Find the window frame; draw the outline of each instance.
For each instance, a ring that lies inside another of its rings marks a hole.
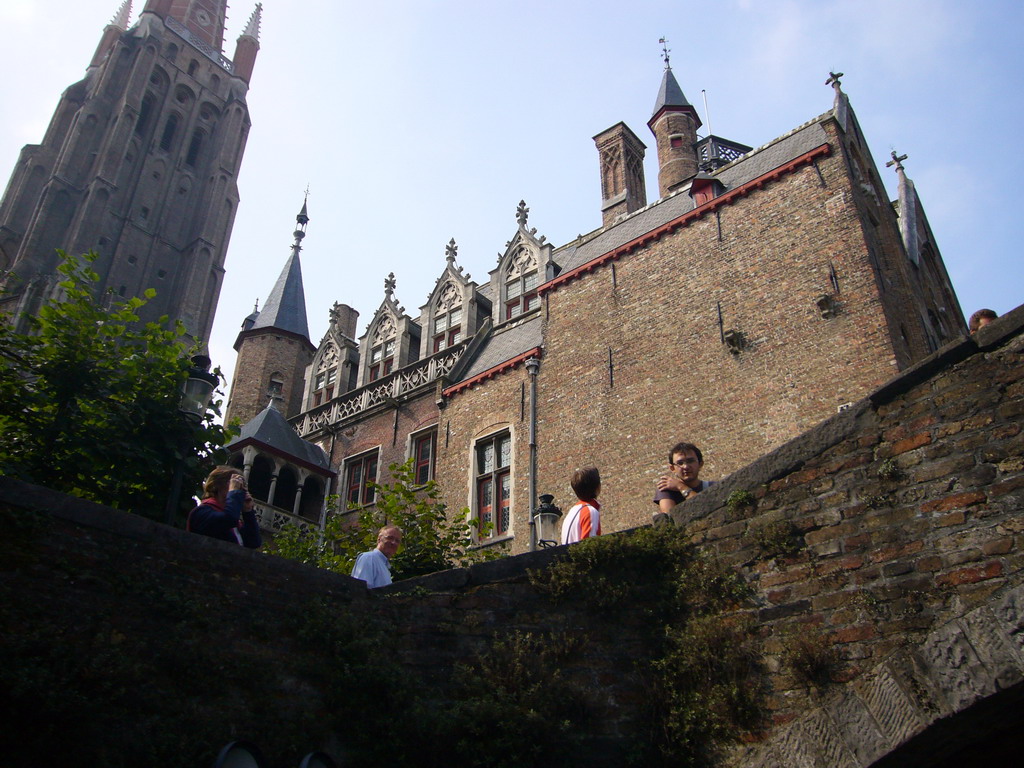
[[[369,486],[371,482],[376,483],[379,469],[379,461],[380,451],[378,447],[371,450],[346,459],[344,463],[344,476],[343,497],[345,501],[345,511],[351,509],[353,504],[357,507],[367,507],[375,503],[376,498],[375,491]]]
[[[369,375],[369,380],[373,381],[388,375],[392,372],[393,368],[395,352],[397,345],[395,337],[383,341],[379,344],[371,348]]]
[[[459,304],[446,312],[438,312],[433,319],[433,352],[437,353],[462,341],[463,306]],[[442,320],[444,323],[443,327],[439,327]]]
[[[538,297],[539,277],[539,269],[534,269],[511,278],[506,279],[504,287],[505,295],[505,320],[511,320],[521,316],[539,307]],[[516,285],[517,291],[515,297],[509,298],[511,285]],[[533,277],[532,286],[526,282]]]
[[[511,430],[505,429],[480,438],[473,443],[473,514],[477,524],[477,540],[482,543],[503,539],[512,536],[512,468],[513,446]],[[492,466],[488,470],[481,464],[487,447],[491,447],[493,454]],[[501,463],[502,458],[501,445],[507,441],[507,463]],[[484,534],[488,522],[492,523],[490,531]],[[489,491],[489,501],[485,504],[486,491]]]
[[[437,435],[437,429],[436,425],[412,434],[409,439],[409,456],[412,460],[413,479],[415,486],[422,486],[434,479],[436,467]],[[429,449],[425,461],[421,455],[421,448],[425,445]],[[421,479],[421,469],[426,466],[426,477]]]

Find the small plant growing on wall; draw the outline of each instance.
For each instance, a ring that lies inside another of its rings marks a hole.
[[[726,505],[729,510],[734,513],[744,509],[753,508],[755,505],[755,498],[753,494],[746,490],[736,490],[731,493],[726,501]]]
[[[819,688],[831,682],[841,663],[840,655],[825,635],[808,635],[800,633],[788,637],[782,655],[782,664],[791,671],[796,680],[805,686]]]
[[[893,458],[888,458],[882,462],[878,469],[878,475],[882,480],[889,481],[897,481],[905,478],[905,472]]]
[[[797,554],[803,547],[803,541],[800,533],[792,523],[786,520],[779,520],[761,527],[754,532],[754,540],[760,548],[763,557],[767,559],[778,557],[791,557]]]

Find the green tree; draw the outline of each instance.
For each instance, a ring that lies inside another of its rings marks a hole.
[[[375,504],[370,507],[352,507],[358,514],[358,523],[350,523],[335,515],[330,515],[322,537],[317,531],[303,530],[295,525],[288,525],[276,536],[271,550],[276,554],[340,573],[349,573],[359,553],[375,548],[378,529],[384,525],[398,525],[403,531],[402,547],[391,561],[394,578],[403,579],[496,558],[505,552],[494,548],[474,549],[476,526],[469,519],[468,509],[450,517],[433,480],[419,486],[415,482],[413,459],[402,464],[394,463],[388,468],[394,481],[389,484],[374,484]]]
[[[59,268],[61,297],[42,308],[37,317],[29,317],[30,333],[17,333],[11,324],[0,321],[0,472],[60,491],[162,520],[171,479],[178,463],[184,461],[183,507],[188,504],[188,491],[197,487],[212,464],[224,459],[223,446],[230,435],[214,419],[219,413],[219,400],[198,424],[187,419],[178,411],[182,386],[188,374],[190,351],[181,322],[170,323],[165,315],[157,322],[142,322],[138,312],[156,293],[147,289],[145,297],[114,301],[109,309],[103,309],[94,297],[99,277],[90,265],[98,256],[93,252],[80,257],[66,257]]]

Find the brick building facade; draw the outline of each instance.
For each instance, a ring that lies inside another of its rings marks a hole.
[[[602,471],[606,531],[638,525],[655,510],[650,498],[670,445],[685,438],[705,448],[706,477],[723,477],[818,423],[965,331],[962,314],[912,183],[894,154],[901,198],[891,204],[847,97],[835,80],[833,109],[756,149],[714,136],[698,137],[699,120],[667,65],[649,126],[658,146],[660,199],[646,205],[642,141],[622,122],[595,136],[600,166],[603,227],[555,248],[529,224],[529,209],[520,202],[516,228],[484,284],[464,276],[453,240],[436,286],[417,317],[397,304],[393,275],[385,282],[385,299],[357,341],[353,310],[335,304],[330,327],[303,378],[304,403],[286,412],[300,435],[327,452],[344,500],[372,504],[366,480],[388,481],[387,464],[413,457],[422,476],[435,478],[453,515],[468,507],[470,516],[492,525],[485,544],[505,542],[514,553],[537,546],[530,521],[540,493],[550,493],[564,510],[574,502],[567,480],[575,467],[593,463]],[[271,385],[265,369],[258,375],[236,374],[231,401],[265,402]]]

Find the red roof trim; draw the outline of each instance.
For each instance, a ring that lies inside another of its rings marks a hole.
[[[447,397],[451,396],[513,368],[528,359],[534,357],[540,357],[542,353],[542,347],[536,347],[470,378],[443,390],[442,394]]]
[[[541,285],[538,289],[539,295],[543,295],[572,280],[577,279],[603,265],[620,258],[635,250],[644,247],[722,207],[731,204],[766,185],[811,163],[819,157],[831,155],[831,145],[826,143],[708,202],[657,228]]]

